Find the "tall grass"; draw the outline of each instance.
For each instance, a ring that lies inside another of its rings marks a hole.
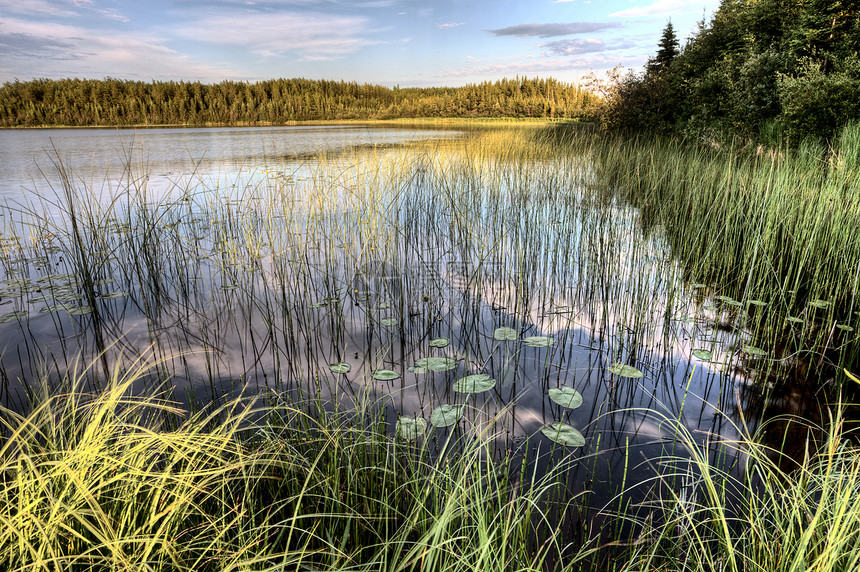
[[[25,414],[1,409],[3,436],[0,446],[0,565],[5,570],[298,570],[540,570],[548,556],[563,553],[563,538],[551,533],[537,543],[533,531],[544,523],[541,499],[554,485],[554,474],[538,478],[526,467],[496,462],[489,449],[490,436],[470,435],[447,443],[451,450],[431,458],[426,447],[389,438],[379,409],[368,405],[344,414],[282,401],[261,408],[250,398],[189,415],[159,393],[132,394],[131,387],[151,373],[143,362],[130,371],[115,370],[100,393],[83,392],[79,376],[68,376],[62,392],[43,394]],[[579,560],[590,554],[578,549]]]

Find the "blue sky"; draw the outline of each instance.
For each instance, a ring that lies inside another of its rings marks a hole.
[[[405,86],[451,86],[516,76],[553,77],[565,81],[578,81],[591,71],[599,75],[616,66],[639,69],[654,52],[663,27],[670,18],[681,41],[692,34],[703,17],[709,20],[720,0],[422,0],[0,0],[0,83],[17,79],[80,77],[149,80],[252,81],[279,77],[341,80]]]

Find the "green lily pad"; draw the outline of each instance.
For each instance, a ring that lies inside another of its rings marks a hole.
[[[640,370],[626,364],[617,363],[608,368],[609,372],[620,377],[633,378],[641,378],[644,374]]]
[[[830,303],[831,302],[819,299],[809,301],[809,306],[818,309],[825,309],[829,307]]]
[[[798,317],[786,317],[786,322],[797,324],[801,325],[804,324],[804,320]]]
[[[17,311],[9,313],[0,316],[0,323],[5,323],[14,321],[23,318],[27,316],[27,312],[23,311]]]
[[[707,285],[703,283],[693,283],[692,285],[691,283],[691,288],[695,289],[699,289],[706,288]]]
[[[463,417],[464,406],[456,406],[448,404],[444,404],[434,409],[430,415],[430,422],[433,426],[438,428],[451,426],[458,422]]]
[[[512,328],[506,327],[501,327],[494,330],[493,338],[498,341],[512,341],[517,339],[518,335],[517,331]]]
[[[383,381],[387,381],[395,379],[399,377],[398,373],[394,371],[386,369],[378,369],[380,370],[375,370],[371,373],[371,377],[377,380]]]
[[[382,310],[388,309],[391,308],[391,304],[388,302],[381,302],[377,304],[377,309]]]
[[[67,306],[60,304],[55,304],[53,305],[47,305],[40,309],[40,313],[49,313],[61,311],[67,309]]]
[[[93,310],[91,306],[87,305],[82,305],[80,306],[75,306],[71,307],[67,310],[69,314],[75,316],[79,316],[91,314]]]
[[[380,324],[387,326],[396,326],[399,322],[400,321],[396,318],[392,317],[387,317],[380,320]]]
[[[583,396],[572,387],[563,386],[556,388],[550,388],[548,394],[551,400],[564,407],[572,409],[578,408],[583,403]]]
[[[571,426],[560,422],[556,422],[549,425],[542,427],[541,431],[546,437],[555,442],[566,446],[581,447],[585,445],[585,438],[578,430]]]
[[[412,366],[408,368],[408,372],[415,374],[425,374],[430,370],[425,367],[416,366]]]
[[[743,307],[743,304],[727,296],[720,295],[715,297],[715,300],[719,301],[727,305],[735,307]]]
[[[437,338],[430,340],[429,345],[430,347],[439,348],[443,348],[449,346],[449,339],[442,337],[441,338]]]
[[[766,307],[768,305],[766,302],[758,300],[748,300],[748,304],[752,306],[762,307]]]
[[[836,327],[838,329],[849,333],[854,331],[854,328],[850,326],[843,324],[837,324]]]
[[[745,345],[742,349],[744,352],[752,356],[759,357],[767,356],[768,352],[762,349],[749,345]]]
[[[712,352],[707,350],[701,349],[695,349],[692,351],[692,355],[697,358],[706,361],[710,361],[713,357]]]
[[[448,371],[456,368],[457,364],[455,359],[447,357],[425,357],[417,360],[415,366],[425,368],[433,371]]]
[[[495,385],[496,381],[486,374],[473,374],[460,379],[454,383],[452,387],[455,392],[472,394],[479,393],[492,389]]]
[[[309,306],[309,308],[313,309],[317,309],[322,308],[327,306],[327,302],[323,301],[315,303],[314,303]]]
[[[426,429],[426,421],[422,418],[418,418],[401,416],[398,420],[396,428],[396,433],[398,437],[408,441],[412,441],[423,435]]]
[[[524,345],[528,347],[540,348],[541,347],[548,347],[554,344],[555,342],[554,338],[539,336],[531,336],[523,339]]]
[[[348,373],[351,369],[351,364],[344,362],[340,362],[338,363],[330,364],[329,367],[332,372],[338,374],[344,374]]]
[[[100,296],[104,299],[116,299],[126,297],[131,294],[127,291],[113,291]]]

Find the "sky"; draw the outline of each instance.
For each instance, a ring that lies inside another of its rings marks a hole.
[[[582,81],[590,72],[600,77],[616,66],[638,71],[655,52],[663,28],[670,19],[682,44],[696,31],[698,22],[710,19],[720,0],[165,0],[0,0],[0,82],[41,78],[116,78],[146,81],[179,80],[213,83],[224,80],[253,81],[276,78],[329,79],[403,87],[454,86],[513,77],[551,77],[568,82]]]

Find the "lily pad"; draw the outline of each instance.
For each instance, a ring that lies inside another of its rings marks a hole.
[[[836,327],[838,329],[849,333],[854,331],[854,328],[845,324],[837,324]]]
[[[79,306],[75,306],[68,308],[68,314],[75,316],[79,316],[91,314],[93,310],[91,306],[87,305],[83,305]]]
[[[66,305],[60,304],[55,304],[53,305],[47,305],[40,309],[40,313],[50,313],[68,309]]]
[[[766,302],[758,300],[748,300],[748,304],[752,306],[762,307],[766,307],[768,305]]]
[[[742,349],[744,352],[752,356],[759,357],[767,356],[768,352],[762,349],[749,345],[745,345]]]
[[[401,416],[398,420],[396,428],[397,436],[408,441],[412,441],[416,439],[424,433],[426,429],[426,421],[422,418],[418,418]]]
[[[309,308],[313,309],[317,309],[322,308],[327,306],[327,302],[323,301],[315,303],[314,303],[309,306]]]
[[[409,372],[417,375],[418,374],[425,374],[430,370],[425,367],[416,366],[412,366],[408,368]]]
[[[454,383],[452,387],[455,392],[472,394],[479,393],[492,389],[495,385],[496,381],[486,374],[473,374],[460,379]]]
[[[100,296],[104,299],[117,299],[129,296],[131,294],[127,291],[113,291]]]
[[[338,363],[330,364],[329,367],[332,372],[338,374],[344,374],[348,373],[351,369],[351,364],[344,362],[340,362]]]
[[[380,324],[387,326],[393,326],[397,325],[400,321],[396,318],[392,317],[387,317],[380,320]]]
[[[371,373],[371,377],[377,380],[383,381],[387,381],[395,379],[399,377],[398,373],[394,371],[386,369],[378,369],[380,370],[375,370]]]
[[[542,427],[541,431],[546,437],[555,442],[566,446],[581,447],[585,445],[585,438],[578,430],[571,426],[560,422],[556,422],[549,425]]]
[[[626,364],[617,363],[608,368],[609,372],[620,377],[633,378],[641,378],[644,374],[636,368]]]
[[[695,349],[692,351],[692,355],[697,358],[706,361],[710,361],[713,357],[712,352],[707,350],[701,349]]]
[[[9,313],[0,316],[0,323],[5,323],[13,321],[18,320],[27,316],[27,312],[23,311],[17,311]]]
[[[693,283],[692,285],[691,283],[691,288],[695,289],[699,289],[706,288],[707,285],[703,283]]]
[[[443,348],[449,346],[449,339],[442,337],[441,338],[437,338],[430,340],[429,345],[430,347],[439,348]]]
[[[539,336],[531,336],[523,339],[524,345],[528,347],[533,347],[537,348],[544,347],[548,347],[554,344],[555,342],[554,338]]]
[[[578,408],[583,403],[583,396],[572,387],[563,386],[556,388],[550,388],[548,394],[551,400],[564,407],[572,409]]]
[[[798,317],[786,317],[786,322],[797,324],[801,325],[804,324],[804,320]]]
[[[516,340],[518,336],[517,331],[512,328],[506,327],[501,327],[494,330],[493,338],[498,341],[511,341]]]
[[[829,308],[830,302],[821,299],[817,299],[809,302],[809,306],[818,309],[824,309]]]
[[[417,360],[415,364],[418,367],[425,368],[434,371],[447,371],[456,368],[457,364],[455,359],[447,357],[425,357]]]
[[[388,302],[381,302],[377,304],[377,309],[382,310],[388,309],[391,308],[391,304]]]
[[[727,296],[720,295],[715,297],[715,300],[719,301],[727,305],[735,307],[743,307],[743,304]]]
[[[456,406],[448,404],[444,404],[434,409],[430,415],[430,422],[433,426],[438,428],[451,426],[458,422],[463,417],[464,406]]]

